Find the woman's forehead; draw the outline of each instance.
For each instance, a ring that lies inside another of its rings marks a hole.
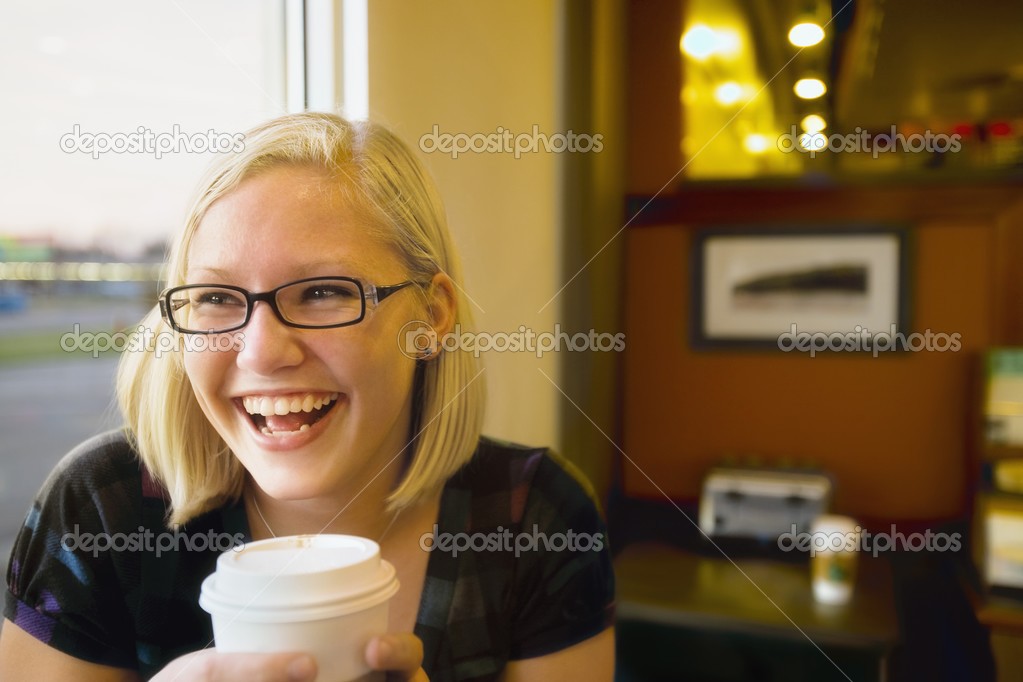
[[[212,204],[198,225],[189,243],[186,276],[190,279],[203,271],[235,276],[255,270],[299,273],[299,277],[330,273],[366,277],[400,270],[401,260],[379,224],[365,209],[346,198],[348,194],[330,189],[331,181],[319,170],[302,167],[286,167],[262,173],[246,180]]]

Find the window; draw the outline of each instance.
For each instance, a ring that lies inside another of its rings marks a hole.
[[[283,0],[176,0],[169,2],[42,0],[30,3],[6,3],[0,13],[0,89],[4,94],[4,153],[0,168],[5,207],[0,216],[0,434],[0,553],[5,559],[32,497],[55,462],[82,439],[121,422],[113,405],[112,379],[117,352],[102,351],[101,333],[116,347],[118,332],[131,328],[155,302],[159,266],[168,236],[184,220],[194,187],[206,166],[251,125],[289,110],[286,20],[293,8]],[[305,92],[298,88],[299,109]]]

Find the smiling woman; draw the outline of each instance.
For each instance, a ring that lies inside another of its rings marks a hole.
[[[240,534],[246,541],[284,535],[332,532],[371,538],[395,569],[402,588],[389,604],[389,634],[380,633],[365,649],[367,665],[418,680],[611,678],[614,583],[604,527],[587,484],[573,467],[543,448],[528,448],[481,437],[483,370],[471,352],[442,349],[437,340],[456,327],[471,331],[472,321],[441,202],[421,165],[397,138],[378,126],[310,112],[276,119],[246,134],[245,149],[225,160],[208,177],[170,256],[168,288],[143,322],[154,340],[168,334],[212,340],[161,354],[157,345],[122,356],[117,389],[127,428],[94,438],[69,454],[46,482],[16,541],[7,578],[6,625],[0,636],[0,678],[95,680],[132,679],[248,679],[311,679],[316,663],[301,653],[226,655],[213,649],[210,619],[198,606],[199,585],[213,570],[220,538]],[[167,534],[210,542],[161,545]],[[412,344],[408,325],[427,332]],[[456,537],[455,547],[435,540]]]

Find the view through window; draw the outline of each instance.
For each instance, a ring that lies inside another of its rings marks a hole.
[[[0,82],[5,104],[0,120],[6,133],[0,173],[3,200],[0,223],[0,553],[5,559],[35,492],[59,458],[82,439],[121,422],[113,403],[112,381],[118,346],[156,300],[159,272],[169,235],[183,222],[195,186],[215,155],[236,149],[244,130],[269,117],[285,113],[285,0],[174,0],[164,3],[140,3],[123,0],[83,3],[72,0],[43,0],[30,3],[7,3],[0,11]]]

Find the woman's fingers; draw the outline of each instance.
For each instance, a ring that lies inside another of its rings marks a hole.
[[[311,682],[316,679],[317,669],[314,659],[306,654],[284,653],[268,654],[219,653],[212,649],[189,654],[176,659],[153,678],[154,682]]]
[[[428,678],[422,669],[423,655],[423,645],[419,638],[411,634],[389,634],[373,638],[366,647],[366,659],[372,669],[382,671],[387,671],[398,674],[388,677],[414,682],[428,682]]]
[[[171,663],[154,678],[153,682],[311,682],[316,679],[317,669],[314,659],[306,654],[285,653],[265,654],[219,653],[215,650],[209,649],[182,656]],[[379,636],[370,640],[365,652],[366,661],[372,669],[390,673],[388,677],[409,682],[430,682],[422,668],[423,656],[423,644],[415,635],[404,633]]]

